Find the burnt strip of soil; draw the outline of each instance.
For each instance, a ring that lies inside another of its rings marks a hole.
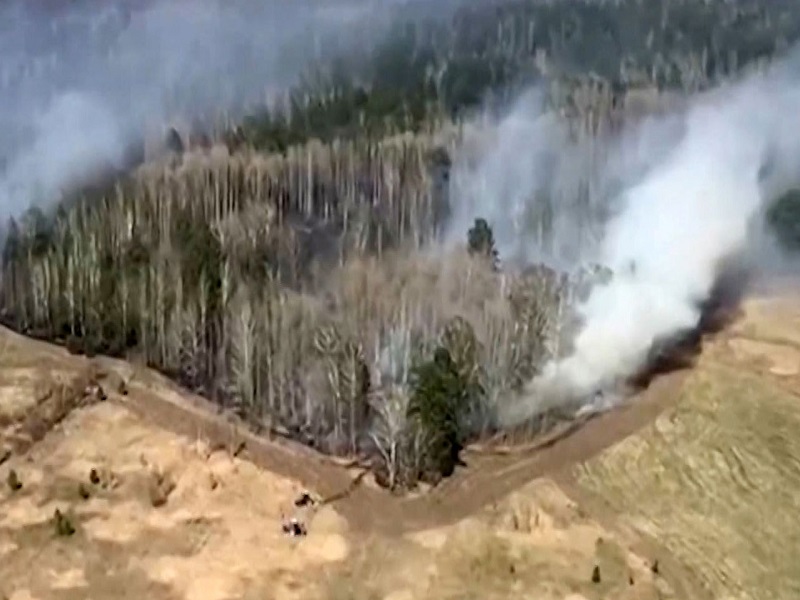
[[[677,332],[673,335],[655,342],[646,362],[642,369],[630,379],[629,383],[636,390],[644,389],[658,376],[674,371],[692,367],[701,352],[703,339],[707,336],[718,333],[730,325],[741,313],[741,304],[755,274],[740,257],[732,257],[721,265],[716,281],[708,297],[699,305],[700,317],[695,328]]]

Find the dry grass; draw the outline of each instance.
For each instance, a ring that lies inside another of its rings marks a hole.
[[[285,537],[280,530],[281,513],[289,511],[300,489],[292,482],[262,471],[249,464],[147,425],[114,404],[106,403],[77,411],[64,422],[62,432],[53,432],[30,451],[28,460],[12,462],[25,486],[17,493],[0,490],[0,597],[23,597],[26,590],[37,600],[62,598],[226,600],[260,592],[259,598],[291,598],[312,592],[317,580],[304,578],[303,573],[344,558],[348,551],[341,520],[328,511],[309,518],[313,526],[308,538],[298,541]],[[57,535],[54,514],[56,510],[68,518],[75,532]],[[163,482],[169,481],[169,500],[154,507],[153,484],[163,491]]]
[[[437,554],[436,565],[437,571],[423,597],[430,600],[438,598],[507,598],[528,597],[561,599],[569,597],[593,599],[657,598],[659,591],[664,592],[671,589],[667,582],[659,582],[646,568],[646,559],[626,551],[626,543],[617,533],[604,528],[587,516],[556,487],[547,481],[539,481],[517,492],[495,509],[468,520],[455,528]],[[599,581],[592,580],[595,568],[599,574]]]
[[[417,532],[402,538],[373,538],[364,542],[360,552],[351,556],[346,563],[331,566],[320,595],[327,600],[388,598],[394,600],[470,600],[532,597],[540,600],[587,599],[591,600],[652,599],[674,597],[672,583],[651,573],[647,558],[629,551],[627,539],[593,521],[552,482],[540,481],[527,486],[502,502],[452,526]],[[591,580],[595,566],[600,571],[600,581]]]
[[[739,337],[751,338],[768,343],[774,343],[796,348],[800,348],[800,312],[797,308],[796,294],[789,297],[779,297],[762,299],[757,302],[751,302],[747,308],[747,317],[741,321],[733,328],[732,333]]]
[[[446,560],[439,559],[439,571],[431,583],[428,596],[432,598],[476,600],[480,598],[507,598],[521,593],[525,588],[524,583],[517,574],[517,568],[523,578],[531,577],[532,558],[516,551],[509,541],[491,532],[484,531],[476,535],[454,535],[445,545],[441,551],[446,555]]]
[[[106,396],[102,388],[97,382],[98,374],[93,365],[83,361],[70,364],[51,350],[39,353],[38,362],[32,363],[27,345],[28,341],[18,336],[4,334],[0,343],[0,364],[3,368],[0,374],[0,465],[14,454],[23,453],[36,443],[42,440],[49,431],[56,427],[77,408],[105,400]]]
[[[321,578],[321,585],[316,592],[319,598],[326,600],[381,600],[386,594],[391,585],[391,578],[395,576],[392,572],[393,568],[398,568],[397,553],[397,548],[389,548],[372,540],[364,540],[359,546],[359,550],[350,557],[347,562],[333,568]]]
[[[737,356],[722,338],[710,345],[682,393],[676,408],[645,430],[576,470],[579,485],[605,499],[619,520],[659,540],[700,582],[710,598],[796,598],[800,592],[800,573],[795,554],[800,544],[800,526],[796,518],[800,485],[800,400],[783,377],[762,373],[752,357]],[[747,317],[733,332],[792,343],[800,338],[800,308],[794,299],[791,304],[784,302],[780,320],[775,319],[775,302],[752,303],[748,308]]]

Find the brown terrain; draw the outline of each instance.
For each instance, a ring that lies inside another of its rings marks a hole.
[[[502,454],[474,448],[464,453],[467,466],[434,490],[401,499],[378,489],[359,468],[339,464],[283,440],[258,438],[149,370],[120,361],[72,356],[62,349],[1,330],[0,343],[0,599],[19,600],[132,598],[206,600],[261,599],[457,599],[527,598],[568,600],[677,598],[764,599],[800,597],[800,569],[794,559],[800,543],[800,435],[800,298],[792,292],[748,299],[738,322],[705,340],[699,360],[691,368],[660,376],[626,405],[527,450]],[[293,539],[281,531],[282,519],[293,514],[308,525],[308,536]],[[307,489],[319,502],[298,510],[293,501]]]

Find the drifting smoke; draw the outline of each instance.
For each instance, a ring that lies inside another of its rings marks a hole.
[[[489,131],[492,141],[476,169],[466,164],[457,164],[453,177],[454,195],[459,201],[448,229],[448,244],[462,243],[464,233],[479,216],[491,223],[499,252],[504,261],[527,264],[543,262],[562,270],[570,270],[579,266],[583,259],[597,256],[605,223],[620,202],[619,193],[665,156],[674,146],[684,130],[683,120],[675,115],[647,121],[622,140],[607,138],[574,144],[562,119],[545,108],[544,95],[537,89],[518,99],[507,117]]]
[[[386,9],[395,0],[346,0],[331,6],[309,1],[219,2],[215,0],[172,1],[162,0],[103,2],[54,2],[15,0],[0,5],[0,149],[0,219],[17,214],[35,203],[52,203],[63,188],[103,167],[125,168],[126,152],[153,126],[160,130],[175,119],[241,116],[247,109],[270,101],[298,82],[309,66],[336,57],[355,59],[382,37],[391,18]]]
[[[583,326],[575,340],[572,355],[546,365],[543,373],[528,385],[528,392],[499,416],[506,425],[518,424],[557,402],[590,404],[598,391],[610,391],[644,367],[654,344],[678,333],[698,328],[703,302],[708,300],[726,258],[749,251],[753,232],[765,205],[782,191],[796,184],[800,169],[800,103],[800,77],[794,68],[798,61],[791,60],[769,71],[697,97],[679,119],[650,121],[630,134],[593,152],[603,155],[611,174],[596,178],[599,188],[592,201],[597,242],[580,248],[577,257],[601,262],[615,273],[610,283],[594,288],[587,301],[578,307]],[[504,126],[525,121],[517,113],[501,128],[496,150],[480,167],[475,177],[498,181],[506,178],[516,189],[511,193],[500,185],[506,206],[491,193],[467,205],[467,211],[487,214],[499,223],[496,238],[508,248],[524,246],[535,233],[513,225],[513,215],[527,206],[541,184],[549,186],[563,176],[564,155],[569,162],[579,150],[566,144],[556,125],[534,114],[524,135],[504,135]],[[553,208],[557,234],[570,237],[576,212],[563,203]],[[554,156],[547,169],[541,156]],[[524,150],[525,138],[534,149]]]

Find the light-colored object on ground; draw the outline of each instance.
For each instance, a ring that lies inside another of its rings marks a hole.
[[[292,517],[288,519],[282,519],[282,530],[284,534],[294,537],[299,537],[307,535],[307,530],[305,524],[295,517]]]
[[[409,590],[398,590],[390,593],[382,599],[384,600],[414,600],[414,594]]]

